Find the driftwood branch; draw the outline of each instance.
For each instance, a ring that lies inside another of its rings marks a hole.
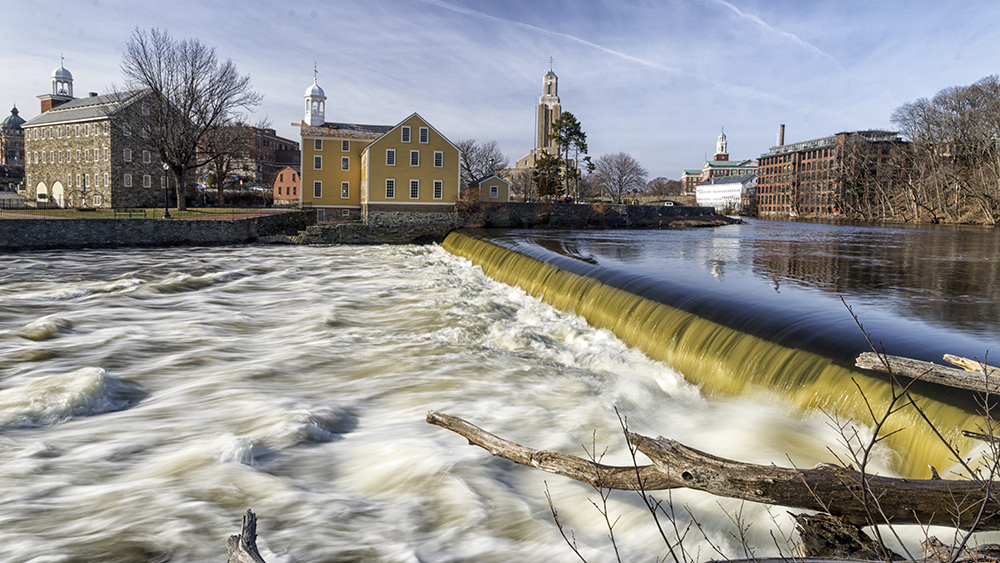
[[[256,516],[249,508],[243,516],[242,523],[241,534],[232,536],[227,540],[228,558],[228,563],[266,563],[258,551],[256,544]]]
[[[856,367],[887,373],[891,373],[913,379],[969,390],[994,394],[1000,391],[1000,369],[990,366],[985,366],[986,373],[984,373],[984,365],[977,361],[950,355],[945,355],[945,360],[960,366],[966,369],[953,368],[932,363],[897,356],[883,355],[867,352],[860,355],[856,360]]]
[[[701,490],[716,495],[768,504],[828,513],[856,526],[871,525],[864,507],[862,489],[865,482],[870,490],[869,498],[878,499],[882,514],[889,523],[902,524],[943,525],[966,529],[974,522],[983,502],[987,502],[982,519],[975,523],[978,531],[1000,530],[1000,506],[987,498],[980,483],[966,480],[911,480],[864,475],[852,469],[824,464],[806,470],[749,464],[717,457],[661,437],[655,439],[632,433],[628,434],[628,440],[652,461],[652,465],[623,467],[605,465],[575,456],[532,449],[500,438],[458,417],[432,411],[427,416],[427,422],[460,434],[472,445],[482,447],[494,455],[603,488],[648,491],[677,488]]]

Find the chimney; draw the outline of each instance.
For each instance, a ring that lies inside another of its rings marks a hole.
[[[778,146],[783,146],[784,144],[785,126],[785,124],[781,124],[780,126],[778,140]]]
[[[98,93],[96,92],[90,92],[89,95],[89,97],[97,97],[98,95]]]

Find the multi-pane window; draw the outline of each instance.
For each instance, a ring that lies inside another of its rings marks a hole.
[[[103,199],[101,195],[96,193],[93,197],[93,202],[94,206],[98,206],[102,205]]]
[[[395,197],[395,183],[394,179],[386,179],[386,198],[391,199]]]
[[[76,185],[78,186],[82,186],[81,181],[81,176],[82,175],[78,174],[76,176]],[[84,185],[83,187],[85,187]]]
[[[410,181],[410,198],[415,199],[419,198],[419,180],[414,179]]]
[[[319,151],[323,150],[323,140],[321,139],[314,139],[314,150]]]
[[[341,185],[341,198],[345,199],[349,198],[349,182],[342,182]]]
[[[77,149],[75,152],[75,158],[76,162],[80,162],[81,152],[81,150]]]
[[[123,124],[123,135],[126,136],[131,136],[131,129],[130,125],[126,123],[127,124]]]
[[[317,170],[321,170],[322,168],[322,156],[314,156],[314,169]]]
[[[110,149],[108,148],[104,148],[104,159],[105,161],[109,160],[110,156]]]
[[[490,187],[490,198],[498,198],[498,191],[499,189],[497,185],[493,185],[491,186]]]
[[[386,149],[386,165],[391,166],[395,166],[395,159],[396,153],[395,149]]]
[[[129,149],[123,149],[123,160],[126,162],[131,162],[132,158],[131,150]]]
[[[410,126],[403,126],[401,129],[401,138],[402,142],[410,143]]]
[[[443,151],[434,151],[434,167],[443,167]]]
[[[422,126],[419,130],[419,143],[428,143],[428,139],[429,135],[428,128]]]
[[[67,187],[73,187],[72,176],[71,174],[67,174]]]
[[[439,180],[434,180],[433,199],[443,199],[443,182]]]
[[[410,166],[419,166],[420,154],[420,150],[410,150]]]
[[[143,187],[146,188],[150,188],[151,186],[151,176],[149,175],[143,175]]]
[[[92,187],[91,183],[90,174],[86,174],[84,180],[84,185],[83,183],[84,188],[90,186]]]
[[[342,151],[346,152],[350,150],[350,141],[348,140],[342,140]]]
[[[109,187],[109,173],[104,173],[104,182],[103,182],[105,187]]]
[[[322,198],[322,181],[314,181],[313,186],[313,198]]]
[[[84,152],[84,161],[86,162],[90,162],[90,149],[85,149]]]
[[[350,160],[349,157],[342,157],[342,164],[341,166],[343,171],[345,171],[349,170],[349,164]]]
[[[151,163],[151,158],[150,151],[146,150],[143,150],[143,163],[147,164]]]

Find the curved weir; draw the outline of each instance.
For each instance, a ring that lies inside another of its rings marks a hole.
[[[893,390],[886,378],[857,370],[817,353],[776,344],[754,334],[737,330],[691,313],[608,285],[594,278],[572,272],[467,234],[452,232],[442,244],[447,251],[470,260],[493,279],[517,287],[555,307],[584,317],[592,326],[610,330],[623,341],[652,358],[670,364],[709,396],[742,395],[785,401],[803,410],[819,410],[870,428],[872,420],[868,405],[879,417],[891,400]],[[942,470],[950,468],[956,460],[915,408],[908,407],[894,413],[881,433],[894,453],[893,469],[903,477],[930,478],[930,465]],[[959,433],[963,429],[976,429],[982,418],[970,409],[930,398],[935,391],[925,386],[911,393],[927,417],[964,456],[976,445]]]

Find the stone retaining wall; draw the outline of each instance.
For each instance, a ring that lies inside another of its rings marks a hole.
[[[87,219],[0,219],[0,251],[24,250],[89,248],[243,244],[278,235],[295,235],[315,223],[315,211],[297,211],[229,221],[220,220]]]
[[[734,221],[717,214],[712,207],[593,204],[588,205],[544,203],[489,203],[475,205],[461,214],[461,223],[463,227],[534,228],[658,228],[704,223],[725,224]]]

